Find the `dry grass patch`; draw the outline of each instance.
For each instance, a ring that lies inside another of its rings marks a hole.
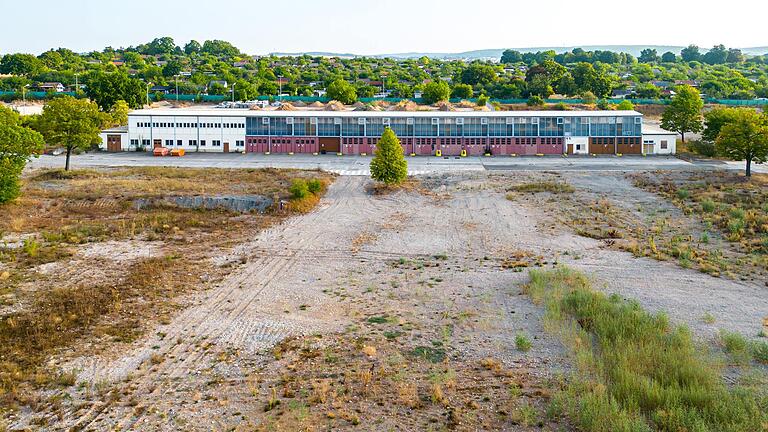
[[[370,341],[351,340],[344,336],[292,339],[281,344],[281,370],[279,380],[268,377],[260,383],[260,398],[256,405],[263,403],[266,407],[254,421],[258,430],[292,431],[297,430],[353,429],[358,425],[363,430],[444,430],[508,430],[524,422],[515,412],[525,409],[531,424],[557,429],[560,421],[546,419],[543,414],[549,393],[527,370],[508,370],[498,361],[477,362],[445,358],[437,363],[413,353],[412,349],[384,338]],[[303,417],[297,418],[290,406],[307,407]],[[276,401],[270,395],[270,388],[278,388]],[[376,345],[375,357],[365,349]],[[323,352],[323,356],[313,356],[311,352]]]

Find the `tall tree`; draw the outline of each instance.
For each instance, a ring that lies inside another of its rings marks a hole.
[[[402,183],[407,177],[407,162],[404,156],[404,152],[399,140],[393,130],[387,127],[382,135],[376,148],[375,155],[370,164],[371,176],[374,180],[390,185]]]
[[[667,51],[662,55],[661,60],[664,63],[673,63],[677,61],[677,57],[673,52]]]
[[[141,107],[145,99],[145,84],[139,80],[134,78],[130,78],[124,71],[111,73],[97,72],[89,77],[86,89],[86,95],[92,100],[96,102],[101,109],[108,110],[119,100],[123,100],[132,108],[137,108]]]
[[[701,60],[701,56],[700,51],[698,46],[694,45],[690,45],[682,50],[681,53],[681,57],[683,61],[688,62],[693,61],[697,61]]]
[[[198,53],[202,50],[202,46],[199,42],[195,40],[192,40],[184,46],[184,50],[185,54],[190,55],[196,53]]]
[[[38,121],[37,126],[48,144],[60,145],[66,148],[66,157],[65,170],[69,170],[71,154],[74,149],[86,150],[99,142],[99,133],[104,124],[108,122],[106,114],[100,111],[96,104],[87,100],[67,96],[51,100],[43,109],[43,112]]]
[[[704,114],[704,129],[702,133],[702,139],[707,142],[714,144],[719,136],[721,131],[724,126],[733,122],[734,122],[740,113],[740,108],[720,107],[711,110]]]
[[[473,94],[473,90],[472,85],[459,83],[455,85],[451,91],[451,97],[456,98],[463,99],[467,99],[472,98]]]
[[[751,177],[751,162],[760,163],[768,162],[768,118],[751,109],[739,109],[737,114],[733,121],[722,127],[716,142],[716,149],[719,154],[734,160],[746,160],[745,172],[747,177]]]
[[[357,93],[355,87],[348,82],[342,79],[338,79],[330,84],[327,89],[327,95],[330,99],[338,101],[348,105],[357,102]]]
[[[422,96],[425,103],[429,104],[433,104],[441,101],[445,101],[449,99],[451,91],[449,85],[443,81],[438,80],[428,83],[425,87]]]
[[[680,133],[684,143],[685,141],[685,133],[692,132],[699,132],[703,129],[701,111],[703,107],[703,101],[698,90],[687,85],[677,87],[677,94],[673,97],[671,102],[662,115],[662,119],[661,124],[662,128]]]
[[[44,146],[43,137],[37,132],[25,127],[21,126],[18,114],[10,109],[0,105],[0,203],[5,203],[18,197],[20,193],[20,176],[29,158],[38,156],[42,151]]]
[[[659,58],[656,49],[646,48],[641,51],[641,55],[638,59],[639,62],[644,63],[653,63],[658,62]]]

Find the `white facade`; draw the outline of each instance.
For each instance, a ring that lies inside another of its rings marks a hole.
[[[566,146],[572,146],[573,150],[573,154],[578,154],[585,155],[589,153],[588,149],[589,143],[589,137],[574,137],[570,136],[565,138]]]
[[[643,125],[642,133],[643,153],[646,154],[670,155],[676,154],[676,149],[677,133],[646,125]]]
[[[245,125],[246,121],[244,116],[228,116],[194,115],[189,112],[183,115],[130,115],[128,128],[129,149],[141,149],[149,151],[158,146],[169,148],[181,148],[188,152],[241,152],[245,150]]]

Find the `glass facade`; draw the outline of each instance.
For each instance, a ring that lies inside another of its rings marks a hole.
[[[617,136],[632,137],[641,137],[642,120],[640,116],[618,116],[522,117],[512,115],[508,117],[473,117],[447,116],[436,113],[434,117],[358,117],[354,116],[334,117],[292,117],[267,117],[259,116],[246,118],[246,134],[252,136],[337,136],[360,137],[380,137],[386,127],[390,127],[400,137],[551,137],[574,136],[611,137]]]

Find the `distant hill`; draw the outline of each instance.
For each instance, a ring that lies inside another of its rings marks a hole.
[[[397,58],[408,59],[425,57],[440,59],[465,59],[469,60],[482,59],[499,59],[506,48],[499,49],[485,49],[454,53],[441,53],[415,52],[369,55],[365,56],[348,53],[318,52],[294,53],[271,53],[280,56],[296,56],[305,55],[328,57],[352,58],[357,57]],[[684,47],[680,46],[646,45],[589,45],[577,47],[546,47],[510,48],[524,53],[553,50],[559,53],[571,51],[575,48],[581,48],[586,51],[593,51],[598,50],[630,53],[636,57],[640,55],[641,51],[647,48],[656,49],[659,55],[669,51],[679,54]],[[747,55],[763,55],[768,54],[768,46],[759,47],[741,48],[742,52]],[[702,53],[708,50],[702,47]]]

